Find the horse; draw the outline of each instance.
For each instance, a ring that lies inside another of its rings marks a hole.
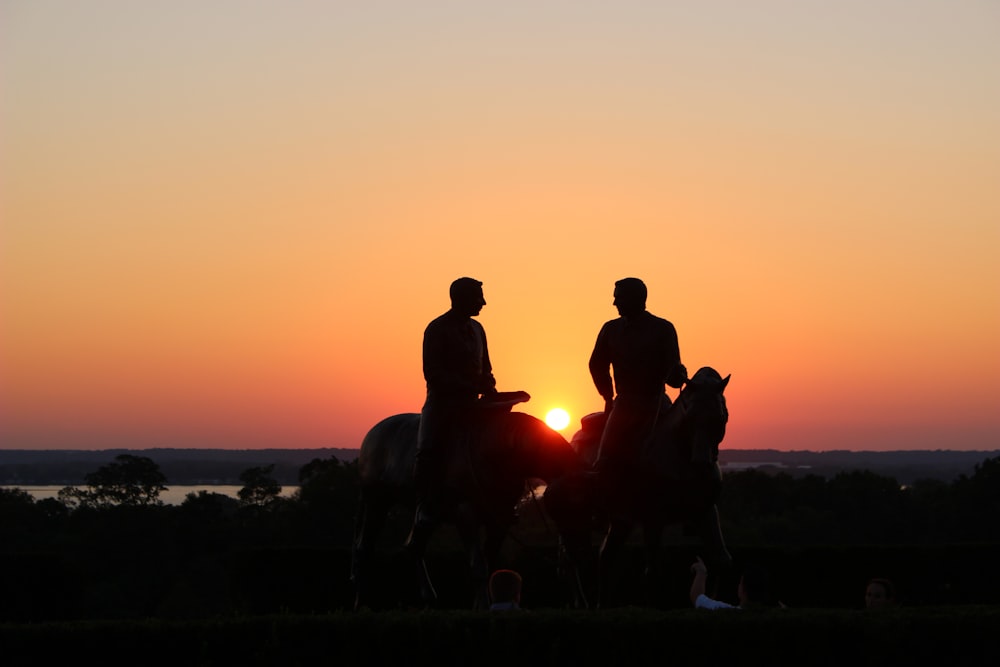
[[[445,484],[453,501],[441,521],[453,523],[459,534],[468,556],[471,577],[475,590],[472,608],[481,609],[488,607],[487,583],[491,564],[496,561],[509,528],[516,521],[516,508],[528,489],[583,469],[582,461],[565,437],[534,416],[511,410],[512,405],[527,399],[523,392],[504,392],[515,398],[479,408],[469,435],[458,443],[446,465]],[[372,427],[363,439],[358,456],[361,490],[352,548],[352,579],[356,591],[355,610],[366,606],[370,599],[372,551],[392,509],[401,505],[410,509],[415,506],[414,469],[420,414],[402,413],[385,418]],[[418,540],[410,539],[405,548],[409,563],[414,568],[416,588],[424,605],[432,606],[438,598],[424,562],[429,534]]]
[[[721,491],[722,477],[718,462],[719,446],[725,435],[728,413],[724,392],[731,376],[723,377],[712,367],[702,367],[685,385],[673,404],[665,393],[650,437],[642,444],[633,472],[619,488],[610,487],[594,472],[578,473],[555,481],[547,487],[542,501],[559,529],[563,562],[574,583],[575,606],[590,607],[590,601],[584,581],[590,556],[590,538],[594,530],[604,534],[598,554],[597,608],[614,604],[612,575],[625,543],[636,527],[641,528],[645,550],[647,580],[651,580],[658,560],[663,533],[667,526],[681,524],[694,526],[707,552],[706,559],[713,571],[725,576],[732,568],[732,558],[727,549],[720,526],[717,504]],[[603,426],[603,413],[594,413],[580,420],[584,428],[573,437],[573,444],[584,459],[593,462]]]

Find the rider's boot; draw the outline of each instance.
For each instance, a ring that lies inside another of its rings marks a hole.
[[[406,542],[407,548],[419,548],[421,553],[430,533],[440,520],[439,502],[440,488],[442,482],[436,459],[430,451],[418,451],[414,468],[414,481],[416,497],[416,505],[413,523],[410,534]]]

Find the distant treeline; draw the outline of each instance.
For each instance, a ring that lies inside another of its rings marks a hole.
[[[80,484],[88,473],[123,453],[147,457],[157,463],[171,485],[238,484],[240,473],[250,467],[274,466],[272,475],[282,485],[296,485],[299,468],[314,459],[334,457],[343,463],[357,459],[358,450],[345,448],[301,449],[262,449],[254,450],[157,448],[141,450],[120,449],[92,450],[0,450],[0,485],[35,485]],[[962,475],[970,475],[977,463],[1000,455],[1000,451],[920,450],[878,451],[829,451],[729,450],[722,448],[719,461],[727,471],[749,467],[785,473],[798,477],[812,474],[827,477],[850,470],[866,470],[894,478],[901,484],[910,484],[921,479],[952,481]]]
[[[829,477],[841,472],[864,470],[895,478],[900,484],[910,484],[922,479],[931,479],[951,482],[962,475],[971,475],[975,466],[985,460],[1000,456],[1000,450],[981,451],[943,450],[852,451],[836,450],[817,452],[810,451],[748,450],[731,450],[723,448],[720,452],[720,463],[728,469],[749,465],[759,469],[780,471],[798,477],[812,474]]]
[[[273,466],[272,476],[283,485],[297,485],[299,470],[313,459],[325,459],[333,457],[342,462],[349,462],[357,459],[358,449],[325,448],[321,449],[191,449],[157,448],[142,450],[118,449],[96,450],[0,450],[0,485],[71,485],[82,484],[86,475],[98,467],[109,463],[122,454],[147,457],[156,462],[167,479],[168,485],[234,485],[240,483],[239,476],[244,470],[254,467]]]

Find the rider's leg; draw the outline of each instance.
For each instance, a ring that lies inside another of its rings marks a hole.
[[[439,511],[436,500],[442,477],[440,470],[442,463],[433,439],[418,440],[414,471],[414,481],[417,501],[410,533],[404,547],[408,558],[413,566],[417,585],[417,594],[424,604],[431,604],[437,597],[424,561],[424,556],[428,542],[434,529],[439,521]]]
[[[439,523],[441,514],[440,491],[442,480],[441,468],[443,464],[438,451],[433,447],[418,448],[415,462],[414,477],[416,496],[416,504],[411,532],[407,540],[407,545],[419,548],[421,552],[434,527]]]
[[[598,474],[599,486],[603,492],[612,494],[620,499],[621,492],[628,489],[632,482],[629,478],[641,464],[640,459],[647,440],[651,436],[662,396],[655,394],[628,396],[618,396],[606,421],[594,469]]]
[[[624,406],[617,404],[608,415],[598,448],[597,457],[592,469],[596,472],[598,496],[606,500],[615,496],[617,489],[621,486],[623,469],[627,460],[629,422],[630,416]]]
[[[407,540],[407,547],[422,555],[424,547],[434,528],[441,521],[444,505],[445,470],[449,439],[452,435],[451,412],[446,404],[428,399],[422,410],[418,434],[414,470],[414,482],[416,497],[416,505],[411,533]]]

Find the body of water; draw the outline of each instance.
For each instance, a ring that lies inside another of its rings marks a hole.
[[[169,505],[181,505],[188,494],[204,491],[222,494],[234,498],[238,498],[238,493],[242,486],[238,485],[175,485],[160,493],[160,500]],[[59,491],[67,485],[18,486],[14,485],[5,485],[0,488],[9,489],[19,488],[34,497],[36,501],[49,498],[57,498]],[[297,490],[299,486],[282,486],[281,497],[289,497]]]

